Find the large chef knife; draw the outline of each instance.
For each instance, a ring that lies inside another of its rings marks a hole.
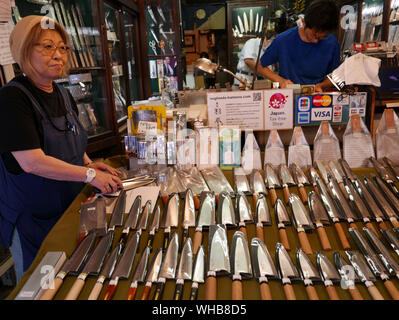
[[[198,250],[196,256],[193,272],[192,279],[190,298],[190,300],[197,300],[199,283],[200,284],[205,282],[205,254],[203,246],[201,245]]]
[[[148,233],[147,246],[152,247],[153,240],[157,232],[159,227],[160,215],[160,207],[158,204],[153,212],[151,221],[148,231],[149,229]]]
[[[251,259],[248,246],[247,237],[244,233],[240,231],[236,231],[233,236],[233,237],[230,249],[231,275],[232,277],[232,300],[243,300],[242,280],[251,279],[253,275],[252,272]]]
[[[135,199],[130,209],[127,217],[123,225],[122,229],[122,233],[119,239],[119,242],[122,243],[122,251],[125,246],[131,230],[136,228],[137,224],[137,223],[141,209],[141,197],[139,194]]]
[[[182,221],[183,232],[181,245],[183,246],[189,234],[189,228],[191,227],[195,227],[195,209],[194,196],[192,191],[189,187],[185,192],[184,201]]]
[[[399,191],[394,182],[394,178],[389,172],[378,160],[373,157],[369,158],[373,165],[376,171],[377,171],[381,178],[387,185],[390,189],[393,194],[398,198],[399,198]]]
[[[330,300],[340,300],[335,287],[334,283],[340,282],[341,278],[334,266],[324,254],[320,252],[317,252],[316,257],[318,267],[320,275],[323,281],[327,291]]]
[[[135,232],[129,240],[125,248],[122,253],[113,273],[112,272],[112,276],[102,300],[111,300],[116,290],[119,279],[128,279],[132,268],[135,256],[138,248],[140,236],[139,232]]]
[[[224,191],[219,194],[218,209],[218,217],[217,221],[219,224],[223,224],[228,228],[232,227],[236,227],[236,223],[235,208],[231,197],[229,192]]]
[[[310,218],[307,210],[297,195],[291,193],[289,196],[289,203],[292,215],[293,215],[293,219],[297,232],[301,247],[306,254],[314,254],[310,244],[309,240],[305,231],[315,229],[312,221]]]
[[[234,185],[235,193],[243,192],[247,195],[251,195],[252,194],[250,186],[244,170],[242,167],[237,167],[233,169],[234,181]]]
[[[358,251],[346,250],[345,249],[345,253],[359,278],[362,283],[364,283],[367,289],[374,300],[384,300],[384,298],[379,291],[375,285],[376,278],[368,266],[364,259]]]
[[[192,280],[193,268],[193,246],[191,238],[187,238],[183,246],[180,258],[179,264],[176,275],[176,284],[174,296],[174,300],[181,300],[183,296],[184,280]]]
[[[323,249],[324,250],[328,251],[332,249],[331,245],[326,232],[323,225],[330,225],[330,222],[328,214],[319,196],[313,191],[311,191],[308,196],[309,202],[310,216],[312,220],[316,227],[317,232]]]
[[[135,298],[137,289],[138,283],[143,283],[145,279],[147,268],[147,266],[151,250],[151,249],[152,248],[147,246],[143,251],[139,261],[134,272],[131,284],[129,289],[127,299],[125,300],[132,300]]]
[[[62,284],[64,279],[68,275],[75,275],[79,274],[83,267],[94,245],[96,237],[96,232],[89,232],[89,234],[80,242],[64,265],[61,268],[54,280],[52,285],[44,292],[40,299],[41,300],[51,300],[55,296]]]
[[[268,188],[270,193],[272,206],[274,206],[277,198],[276,190],[274,189],[279,188],[281,188],[281,185],[277,175],[274,167],[271,163],[267,163],[265,166],[265,182]]]
[[[260,292],[262,300],[272,300],[271,291],[268,282],[271,279],[279,279],[278,273],[270,254],[265,244],[261,239],[257,238],[252,238],[251,243],[251,253],[252,263],[254,275],[258,280],[260,285]]]
[[[281,280],[283,285],[283,289],[287,300],[296,300],[296,296],[294,290],[292,286],[291,281],[296,280],[300,280],[300,276],[298,271],[291,259],[291,258],[282,243],[276,243],[276,260],[277,268],[279,273],[279,277]]]
[[[343,177],[345,177],[345,173],[342,168],[338,161],[339,160],[330,160],[328,163],[329,168],[331,173],[335,178],[344,195],[346,196],[346,191],[345,187],[343,183]]]
[[[230,275],[230,264],[228,243],[226,229],[224,225],[218,224],[214,224],[209,226],[209,231],[207,269],[206,279],[205,286],[205,300],[216,300],[217,296],[217,276],[222,275]]]
[[[270,212],[266,197],[266,195],[262,193],[260,193],[257,200],[255,209],[255,213],[256,233],[257,237],[264,241],[264,236],[263,227],[267,225],[270,226],[272,225],[271,215]]]
[[[379,259],[377,255],[364,237],[359,230],[350,228],[349,231],[361,252],[362,252],[370,268],[376,277],[380,278],[383,281],[386,288],[391,296],[394,300],[399,300],[399,292],[392,281],[389,279],[389,275],[384,266]]]
[[[353,267],[349,265],[341,255],[339,252],[334,252],[334,259],[335,265],[341,277],[341,281],[344,281],[344,283],[349,292],[354,300],[364,300],[364,299],[357,287],[355,283],[360,281],[360,279],[357,275],[353,270]],[[341,282],[341,286],[342,288],[342,284]]]
[[[371,174],[372,179],[374,180],[382,192],[382,193],[395,212],[397,217],[399,213],[399,199],[395,197],[395,196],[387,186],[382,180],[382,179],[375,175]],[[395,222],[391,220],[392,224],[396,227],[398,228],[399,224],[395,224]]]
[[[331,175],[330,168],[328,162],[329,161],[321,160],[316,160],[315,163],[317,167],[320,172],[321,176],[325,182],[327,185],[328,183],[328,175]]]
[[[215,211],[216,213],[216,203],[215,196],[214,192],[210,191],[202,191],[200,198],[200,202],[199,211],[197,217],[195,233],[193,242],[194,248],[194,254],[196,254],[199,247],[202,243],[202,236],[203,231],[207,229],[216,222]]]
[[[103,265],[105,259],[111,247],[114,236],[114,231],[112,230],[100,239],[100,240],[87,262],[82,271],[77,278],[65,298],[65,300],[76,300],[78,297],[85,284],[85,281],[88,276],[98,276]]]
[[[158,276],[156,290],[154,294],[153,300],[158,300],[162,299],[165,284],[168,279],[175,279],[179,247],[179,240],[178,233],[174,232],[169,243],[165,254],[162,263]]]
[[[259,170],[253,169],[250,175],[250,185],[254,200],[254,204],[256,204],[258,195],[262,193],[268,196],[268,192],[266,187],[265,182]]]
[[[147,300],[149,296],[152,286],[152,284],[156,282],[158,278],[158,276],[161,266],[163,257],[162,248],[158,248],[153,257],[149,268],[147,273],[145,282],[146,282],[142,295],[140,299],[143,300]]]
[[[387,157],[384,157],[383,160],[387,165],[393,173],[398,181],[399,181],[399,171],[398,167],[394,164],[392,160]]]
[[[247,234],[246,225],[248,223],[253,223],[253,220],[251,207],[244,193],[239,193],[236,198],[236,221],[238,221],[239,230],[244,233],[244,234],[247,238]]]
[[[279,177],[283,188],[284,198],[285,201],[288,205],[290,192],[289,187],[293,186],[297,185],[296,184],[293,178],[289,169],[286,164],[280,164],[279,167]]]
[[[109,225],[109,229],[107,230],[113,230],[118,226],[122,226],[123,219],[125,211],[126,203],[126,191],[122,190],[119,194],[116,201],[115,205],[113,209]]]
[[[297,248],[296,254],[297,264],[303,281],[305,286],[305,289],[310,300],[320,300],[316,290],[313,285],[313,281],[321,281],[320,275],[308,256],[301,248]]]
[[[150,213],[152,208],[151,205],[151,200],[147,200],[144,206],[141,211],[140,215],[135,228],[140,235],[142,234],[142,232],[146,230]]]
[[[309,171],[310,183],[312,184],[314,189],[317,194],[321,197],[320,191],[316,181],[317,181],[317,178],[320,179],[320,177],[317,172],[315,168],[311,167],[310,166]]]
[[[347,178],[352,182],[354,182],[355,176],[346,160],[344,159],[339,159],[338,161],[342,168]]]
[[[381,232],[384,236],[387,241],[398,256],[399,256],[399,238],[395,235],[393,231],[388,229],[381,229]]]
[[[281,242],[285,248],[286,250],[290,250],[290,247],[285,227],[291,225],[291,221],[285,206],[281,199],[277,198],[274,208],[277,226],[279,231],[279,237]]]
[[[164,230],[163,250],[165,251],[169,243],[170,235],[172,226],[174,228],[178,227],[179,221],[180,204],[179,195],[176,193],[172,193],[169,197],[165,207],[163,216],[160,225]]]
[[[307,194],[306,193],[305,186],[311,185],[308,179],[301,168],[295,163],[291,163],[290,167],[293,173],[294,178],[300,194],[301,199],[304,204],[307,204],[308,200]]]

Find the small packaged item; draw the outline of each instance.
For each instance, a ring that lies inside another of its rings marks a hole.
[[[191,189],[193,193],[194,196],[198,196],[199,197],[202,191],[210,191],[210,190],[199,170],[197,166],[194,166],[188,169],[177,169],[177,173],[180,180],[186,189]]]
[[[240,166],[241,158],[241,131],[239,128],[223,127],[219,127],[219,139],[220,161],[220,168],[223,169],[230,170],[234,167]]]
[[[375,154],[370,133],[359,114],[353,114],[350,118],[343,136],[343,157],[351,168],[370,167],[369,158],[374,157],[375,159]]]
[[[378,159],[383,159],[385,156],[395,163],[399,163],[399,119],[393,109],[385,109],[384,111],[378,127],[376,130],[376,151]]]
[[[341,153],[340,148],[339,141],[334,132],[329,122],[327,121],[322,121],[320,125],[314,140],[314,148],[313,161],[319,160],[323,160],[327,161],[341,159]]]
[[[104,198],[97,198],[93,201],[88,203],[83,203],[81,207],[79,226],[79,237],[78,241],[84,238],[90,231],[95,230],[98,236],[102,236],[106,234],[107,230],[106,209],[106,204]]]
[[[178,175],[176,170],[172,167],[167,167],[157,172],[154,172],[154,174],[157,178],[157,184],[160,188],[160,194],[165,204],[170,194],[175,193],[182,193],[186,191],[185,187],[182,183]]]
[[[288,151],[288,167],[295,163],[302,169],[306,169],[312,165],[312,161],[311,157],[310,148],[307,142],[301,127],[298,126],[293,129],[293,134]]]
[[[242,153],[241,161],[243,170],[244,170],[245,174],[249,175],[254,169],[258,170],[262,170],[261,158],[261,154],[260,149],[253,132],[246,132],[246,138]]]
[[[181,137],[184,139],[178,140],[176,141],[177,153],[177,158],[176,156],[177,163],[178,164],[176,164],[178,168],[184,168],[186,169],[191,167],[195,165],[196,163],[196,136],[195,132],[192,131],[190,135],[185,137]]]
[[[277,167],[281,164],[286,164],[286,156],[284,146],[279,135],[277,130],[275,129],[274,129],[270,131],[269,137],[265,148],[264,157],[264,165],[267,163],[271,163],[272,165]]]
[[[196,143],[197,147],[196,154],[198,171],[215,166],[219,165],[219,134],[217,128],[205,127],[201,127],[203,128],[198,128],[197,133]]]

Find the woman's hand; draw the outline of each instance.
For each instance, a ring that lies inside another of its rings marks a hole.
[[[113,193],[117,191],[119,187],[119,189],[123,189],[123,185],[121,180],[115,175],[113,175],[101,170],[96,170],[96,175],[92,182],[90,184],[97,188],[98,189],[104,194],[109,193]]]
[[[118,170],[112,167],[101,162],[98,162],[94,163],[94,162],[90,164],[87,166],[101,171],[108,171],[111,175],[118,176],[122,173]]]

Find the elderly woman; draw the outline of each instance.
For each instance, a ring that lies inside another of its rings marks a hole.
[[[111,167],[101,163],[93,163],[85,152],[87,141],[87,135],[84,128],[79,122],[77,107],[70,93],[64,88],[56,84],[53,80],[65,75],[68,69],[69,42],[67,33],[58,23],[46,17],[38,16],[29,16],[20,20],[10,35],[10,46],[13,57],[23,71],[23,75],[16,77],[0,90],[0,220],[0,233],[2,242],[9,246],[14,259],[18,279],[31,264],[43,240],[60,217],[81,190],[85,183],[89,183],[105,193],[114,191],[123,187],[117,171]]]

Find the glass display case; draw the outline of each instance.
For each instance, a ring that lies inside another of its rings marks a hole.
[[[361,43],[371,41],[381,41],[382,36],[383,22],[383,16],[384,0],[367,0],[362,2],[362,17],[361,28],[360,41]]]

